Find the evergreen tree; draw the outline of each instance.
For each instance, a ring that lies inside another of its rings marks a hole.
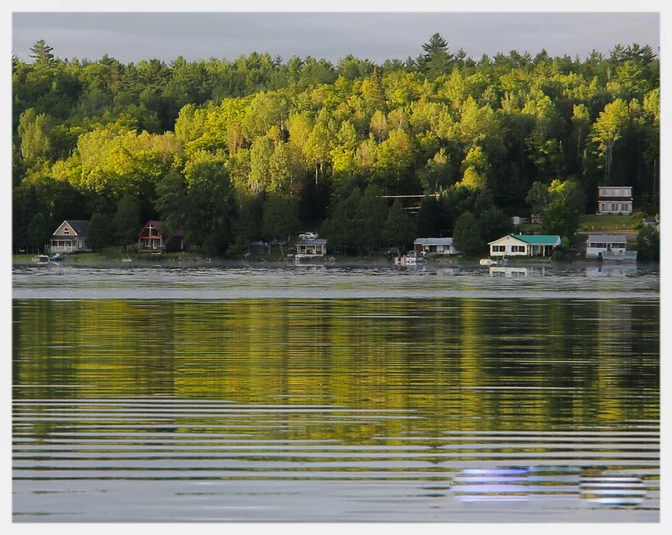
[[[232,224],[235,218],[235,204],[228,172],[221,155],[213,155],[203,151],[193,157],[191,161],[185,167],[185,174],[188,185],[188,194],[186,216],[186,236],[189,243],[194,245],[209,255],[220,255],[225,253],[229,245],[233,240]]]
[[[282,242],[290,239],[291,235],[295,234],[298,230],[299,226],[298,213],[298,204],[296,200],[286,197],[275,195],[271,195],[266,200],[263,207],[263,216],[261,225],[263,237],[267,240],[276,240],[280,242],[281,252],[284,256],[284,251],[282,247]]]
[[[118,243],[126,249],[127,246],[136,242],[141,228],[142,227],[140,206],[136,197],[127,192],[119,201],[117,205],[117,210],[114,221]]]
[[[261,229],[263,213],[263,203],[260,196],[248,195],[240,195],[237,201],[236,208],[236,216],[232,223],[234,238],[234,242],[229,249],[235,254],[240,254],[247,251],[250,243],[261,239],[262,235]]]
[[[30,247],[28,237],[28,227],[33,217],[38,213],[45,210],[43,204],[38,196],[36,187],[32,184],[29,186],[24,185],[14,188],[12,196],[12,236],[13,248],[15,252],[27,251]]]
[[[91,218],[87,230],[87,238],[86,242],[88,247],[95,251],[100,251],[106,247],[114,244],[116,231],[113,218],[106,214],[97,211]]]
[[[421,201],[419,210],[416,219],[416,235],[419,237],[437,237],[441,235],[442,225],[441,209],[438,200],[433,196],[424,196]]]
[[[401,250],[411,245],[415,237],[416,228],[415,223],[404,208],[401,200],[397,198],[390,209],[384,227],[384,235],[387,244],[398,247]]]
[[[358,221],[361,226],[359,236],[359,246],[362,252],[371,254],[374,248],[381,246],[385,242],[384,229],[384,225],[388,215],[387,201],[382,197],[383,193],[379,187],[371,185],[366,189],[360,201],[358,210],[359,214]]]
[[[30,248],[33,252],[41,253],[48,242],[52,234],[47,218],[42,213],[38,212],[30,220],[27,230],[27,241]]]
[[[44,40],[39,40],[30,48],[31,54],[28,56],[34,59],[34,63],[40,65],[50,65],[54,62],[53,47],[49,46]]]
[[[423,44],[422,48],[425,53],[418,58],[417,62],[420,69],[428,78],[433,79],[441,75],[449,72],[453,59],[453,55],[449,53],[448,43],[439,33],[435,33],[430,38],[428,42]]]
[[[470,212],[465,212],[459,218],[456,223],[453,235],[454,245],[461,253],[468,257],[474,257],[483,253],[485,248],[485,243],[481,237],[481,229],[478,221],[474,215]]]
[[[173,169],[158,182],[156,188],[156,193],[157,197],[154,206],[160,217],[166,230],[173,233],[183,228],[185,224],[187,197],[187,185],[184,177],[178,170]]]
[[[331,217],[326,220],[322,225],[321,234],[329,240],[330,248],[345,252],[357,252],[361,247],[361,235],[362,227],[360,219],[360,203],[362,196],[361,190],[355,187],[348,197],[338,202]]]

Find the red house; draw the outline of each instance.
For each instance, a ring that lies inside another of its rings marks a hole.
[[[182,228],[172,234],[164,233],[161,228],[162,226],[162,221],[156,220],[149,220],[141,230],[139,234],[138,247],[138,251],[155,252],[179,252],[184,251],[184,232]]]

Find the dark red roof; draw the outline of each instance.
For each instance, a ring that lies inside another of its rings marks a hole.
[[[156,228],[161,234],[161,227],[164,221],[158,220],[149,220],[143,227],[139,233],[138,237],[149,237],[144,232],[150,225]],[[171,234],[172,236],[179,237],[184,237],[184,230],[181,228]]]

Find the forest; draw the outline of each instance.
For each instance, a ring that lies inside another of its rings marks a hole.
[[[95,249],[137,243],[137,234],[147,219],[160,219],[169,233],[183,228],[190,249],[208,255],[238,255],[256,240],[285,240],[301,231],[313,231],[328,239],[330,250],[351,254],[371,254],[376,248],[409,246],[415,237],[454,236],[465,251],[479,252],[485,244],[511,230],[511,216],[540,217],[543,232],[559,234],[571,242],[580,214],[595,212],[597,185],[632,185],[635,209],[651,215],[659,211],[660,89],[659,59],[650,46],[616,44],[608,56],[592,50],[585,58],[513,51],[472,60],[461,48],[455,52],[438,32],[418,46],[419,56],[376,63],[347,55],[334,64],[324,59],[292,57],[288,60],[254,52],[240,58],[187,61],[180,56],[168,64],[154,58],[124,65],[106,54],[97,61],[59,58],[44,40],[34,43],[29,63],[12,56],[12,161],[13,251],[39,251],[63,219],[89,220],[89,245]]]

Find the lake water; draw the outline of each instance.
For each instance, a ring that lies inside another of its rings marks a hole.
[[[628,266],[493,269],[289,266],[285,267],[194,267],[190,268],[26,266],[13,269],[13,518],[15,522],[134,522],[227,521],[364,522],[659,522],[660,507],[659,273]]]

